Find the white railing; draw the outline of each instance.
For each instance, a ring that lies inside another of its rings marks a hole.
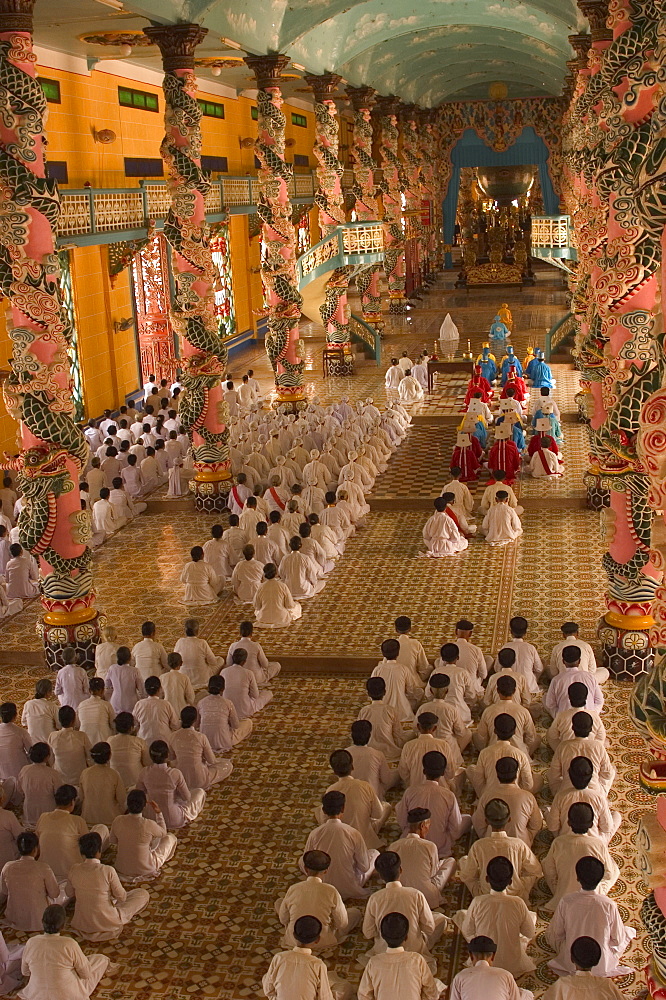
[[[533,247],[554,248],[568,247],[572,245],[570,229],[570,218],[567,214],[563,216],[533,216],[531,221],[532,225],[531,240]]]

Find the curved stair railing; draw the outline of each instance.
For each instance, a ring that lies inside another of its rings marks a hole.
[[[552,326],[546,336],[545,351],[546,360],[550,360],[550,358],[557,348],[563,346],[567,341],[571,341],[576,335],[578,328],[578,324],[575,316],[571,313],[568,314]]]
[[[375,328],[356,314],[352,313],[349,319],[349,327],[352,340],[363,345],[366,356],[374,359],[377,365],[381,365],[381,337]]]
[[[360,222],[337,227],[330,235],[316,244],[298,259],[296,266],[299,291],[317,278],[338,268],[350,265],[355,266],[382,262],[384,258],[384,242],[382,225],[378,222]]]

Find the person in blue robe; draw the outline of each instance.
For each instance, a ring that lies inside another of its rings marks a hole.
[[[542,419],[548,419],[550,423],[550,435],[555,438],[560,446],[563,442],[563,435],[560,422],[554,413],[544,411],[540,406],[536,411],[532,421],[532,427],[536,429],[537,420]]]
[[[490,328],[489,334],[491,339],[496,340],[505,340],[510,335],[510,331],[504,322],[503,323],[499,315],[496,315]]]
[[[497,376],[497,367],[496,362],[488,347],[484,347],[481,354],[477,360],[477,364],[481,367],[481,374],[491,385]]]
[[[528,377],[531,379],[533,388],[553,388],[555,384],[550,366],[544,360],[543,352],[539,350],[536,357],[530,363],[531,375],[528,368]]]
[[[520,422],[516,420],[512,425],[512,439],[518,450],[521,454],[526,449],[526,441],[523,429]],[[514,414],[508,412],[507,416],[498,417],[495,424],[501,424],[507,419],[511,420]]]
[[[512,346],[508,345],[506,356],[503,357],[501,365],[501,384],[503,388],[506,383],[510,368],[515,367],[515,374],[519,377],[523,375],[522,365],[519,359],[515,354]]]

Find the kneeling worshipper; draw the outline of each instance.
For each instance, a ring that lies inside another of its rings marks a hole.
[[[455,351],[456,343],[459,339],[459,330],[448,312],[440,327],[439,336],[440,342],[446,342],[446,348],[441,347],[444,352],[445,348],[447,352]]]
[[[488,454],[488,464],[491,469],[502,469],[506,474],[506,484],[512,486],[521,465],[521,457],[513,438],[513,427],[508,421],[495,426],[494,442]]]
[[[264,568],[264,580],[257,590],[254,603],[255,617],[257,625],[279,628],[285,627],[291,624],[302,616],[301,604],[295,601],[288,586],[277,578],[277,568],[275,564],[269,563]]]
[[[181,573],[180,580],[185,586],[185,590],[182,603],[196,605],[208,605],[218,601],[221,582],[211,564],[204,560],[204,549],[200,546],[195,546],[190,551],[191,561],[186,564]]]
[[[625,1000],[626,994],[622,993],[611,980],[599,977],[592,971],[601,959],[601,947],[593,937],[584,936],[576,939],[571,946],[570,957],[575,970],[574,974],[561,978],[547,990],[543,996],[543,1000]]]
[[[65,925],[66,915],[64,907],[54,903],[44,910],[42,924],[44,933],[36,935],[28,940],[22,956],[21,972],[30,979],[18,995],[23,1000],[88,1000],[109,968],[109,958],[101,954],[85,955],[76,941],[60,934]]]
[[[552,398],[539,396],[536,409],[533,417],[532,424],[533,428],[536,428],[536,423],[538,419],[547,418],[550,425],[549,433],[560,446],[563,442],[564,438],[559,418],[555,411],[556,405]]]
[[[505,323],[503,323],[499,315],[496,315],[490,327],[489,334],[491,340],[505,340],[506,338],[511,336],[511,332]]]
[[[476,481],[481,467],[481,459],[483,451],[477,438],[466,432],[458,431],[456,441],[456,445],[453,451],[450,464],[450,468],[458,467],[461,471],[460,478],[462,482]]]
[[[509,972],[494,965],[497,947],[493,939],[483,936],[474,937],[468,944],[469,965],[458,973],[453,979],[449,996],[450,1000],[501,1000],[533,1000],[533,993],[529,990],[518,988],[514,978]]]
[[[523,371],[521,363],[518,357],[516,356],[512,345],[507,345],[506,352],[501,359],[500,370],[500,382],[503,388],[508,380],[510,370],[515,368],[515,376],[523,376]]]
[[[532,360],[526,373],[531,382],[533,388],[552,388],[556,385],[550,366],[545,362],[543,350],[539,349],[536,353],[536,357]]]
[[[497,374],[497,365],[495,355],[491,353],[489,343],[483,343],[481,354],[477,357],[476,364],[480,367],[482,376],[492,385],[496,378]]]
[[[550,434],[550,424],[548,418],[541,418],[537,420],[536,431],[528,447],[528,455],[530,456],[529,467],[530,474],[535,478],[556,477],[562,475],[564,468],[556,442]]]
[[[488,379],[483,374],[481,365],[477,363],[474,368],[474,372],[468,384],[464,401],[464,408],[468,407],[471,399],[479,392],[482,394],[482,401],[487,404],[493,398],[493,389]]]
[[[503,386],[500,398],[505,398],[509,394],[507,390],[514,389],[513,396],[518,402],[524,403],[530,396],[524,380],[518,373],[514,365],[510,365],[508,371],[506,379]]]
[[[522,535],[523,531],[519,516],[508,504],[509,496],[505,490],[499,490],[495,495],[495,502],[490,508],[485,516],[481,530],[490,544],[495,546],[507,544]]]
[[[409,405],[421,401],[424,397],[424,389],[412,374],[411,367],[405,371],[405,374],[398,387],[398,397],[400,402],[405,405]]]
[[[262,979],[263,994],[270,1000],[351,1000],[354,994],[353,988],[326,967],[325,963],[313,953],[312,946],[316,946],[320,939],[323,929],[321,921],[311,914],[300,916],[294,923],[293,936],[297,945],[291,950],[274,954],[268,970]]]
[[[434,502],[435,512],[427,521],[423,529],[423,539],[427,549],[427,555],[436,558],[455,555],[465,550],[468,546],[468,542],[446,509],[449,502],[453,502],[454,498],[453,494],[446,494],[445,496],[436,498]]]

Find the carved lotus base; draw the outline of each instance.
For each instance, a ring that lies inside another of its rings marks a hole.
[[[583,477],[583,481],[587,491],[587,506],[594,510],[599,511],[610,506],[610,491],[601,485],[601,477],[587,472]]]
[[[224,511],[227,505],[227,498],[234,481],[230,478],[200,481],[196,479],[190,480],[190,489],[193,494],[196,510],[207,513],[218,513]]]
[[[96,612],[94,617],[84,622],[79,622],[52,624],[42,620],[37,622],[36,629],[44,644],[47,663],[51,669],[56,670],[63,664],[59,656],[66,647],[74,647],[79,654],[81,666],[87,670],[94,669],[95,650],[100,638],[100,632],[106,623],[106,615]]]
[[[649,625],[645,628],[630,626],[628,621],[623,626],[610,624],[606,618],[601,618],[597,633],[602,645],[603,658],[602,662],[615,680],[631,682],[651,671],[654,664],[654,651],[649,642]]]

